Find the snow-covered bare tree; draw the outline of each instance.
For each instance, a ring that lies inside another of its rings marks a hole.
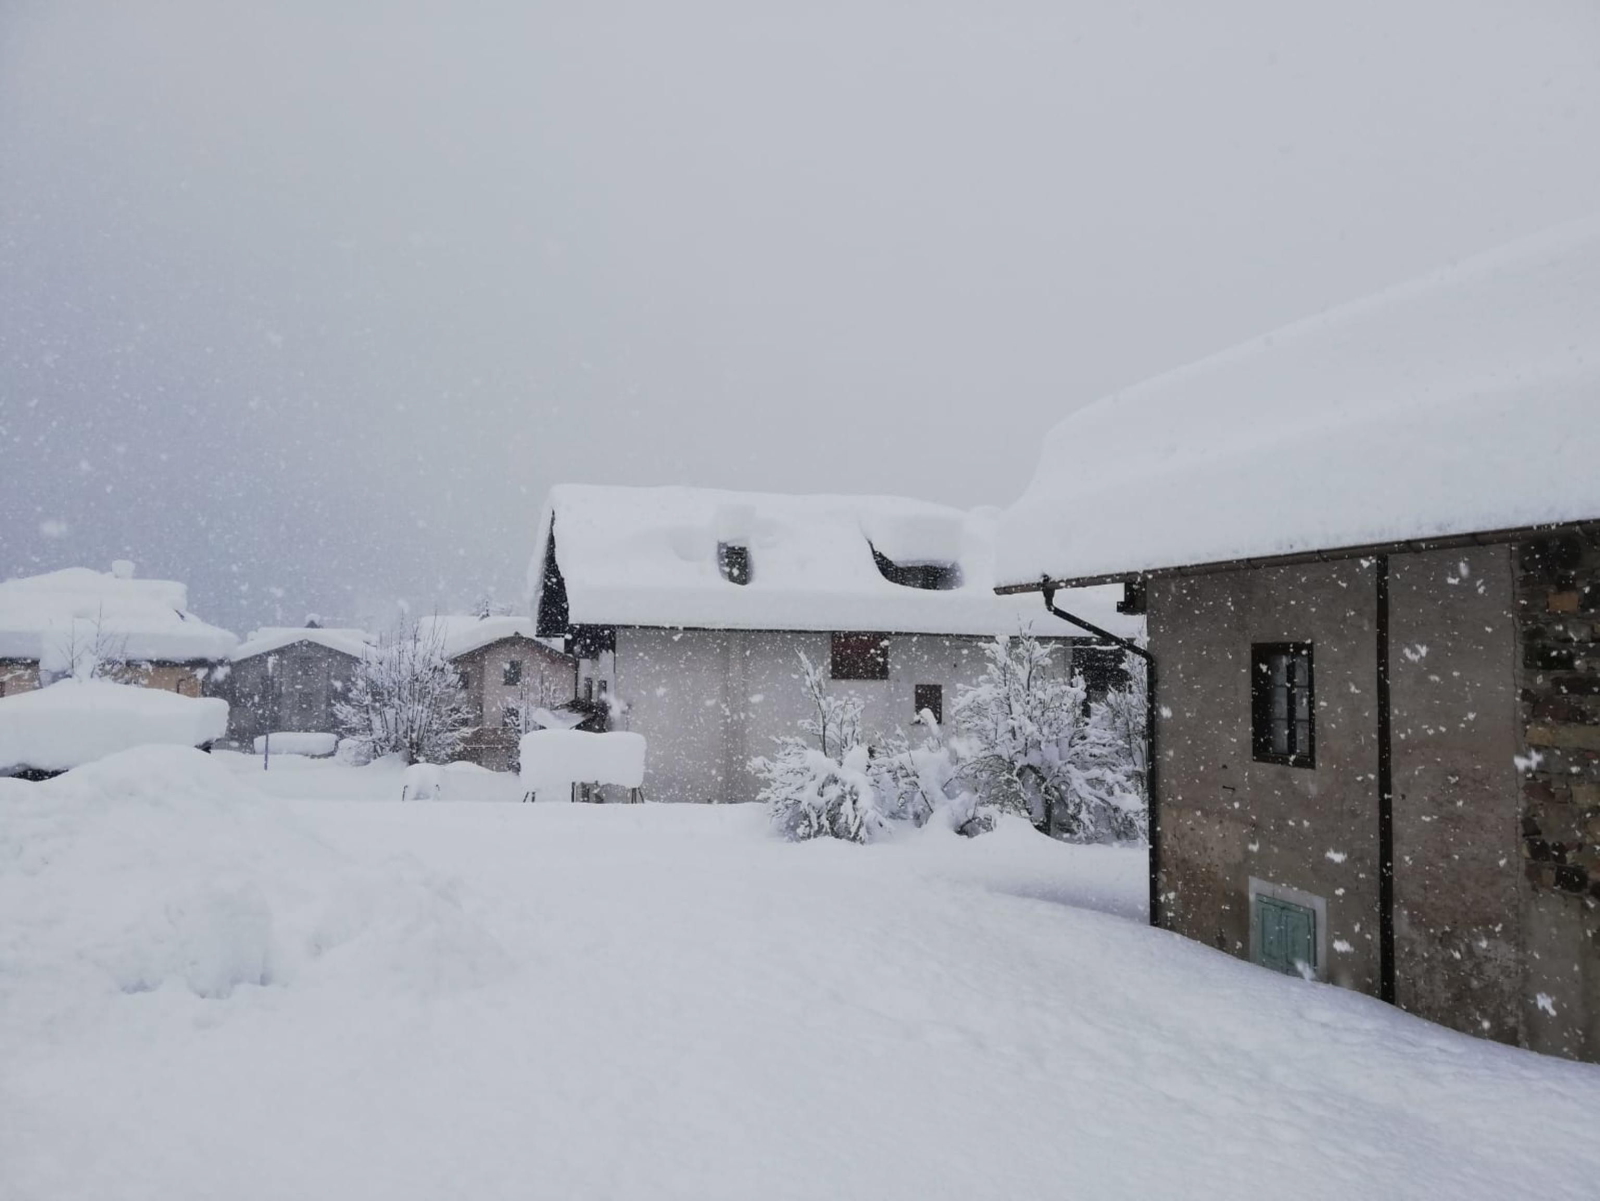
[[[967,744],[960,772],[987,805],[1029,817],[1041,830],[1077,841],[1108,841],[1139,837],[1143,828],[1143,808],[1134,790],[1126,747],[1105,720],[1095,720],[1082,676],[1070,676],[1054,668],[1055,649],[1027,632],[1011,639],[997,639],[987,647],[985,675],[977,685],[959,691],[955,705],[956,723]]]
[[[344,697],[335,703],[335,713],[344,733],[365,743],[372,755],[399,754],[408,763],[444,763],[453,758],[472,727],[472,713],[468,696],[456,667],[445,654],[442,633],[425,634],[417,623],[404,619],[376,646],[368,649]]]
[[[69,676],[79,679],[104,679],[116,682],[131,682],[135,674],[127,659],[127,638],[106,626],[102,608],[93,619],[78,617],[71,618],[64,629],[46,642],[46,651],[41,660],[41,670],[57,678]]]
[[[775,826],[794,841],[826,836],[866,843],[884,828],[887,820],[869,772],[869,752],[860,739],[862,704],[857,696],[834,697],[827,689],[826,672],[800,652],[802,686],[810,702],[810,713],[800,726],[809,737],[788,736],[777,739],[778,749],[774,756],[757,758],[749,766],[764,782],[757,799],[766,804]]]
[[[1102,700],[1092,709],[1091,720],[1104,722],[1111,736],[1125,751],[1128,760],[1130,777],[1134,790],[1147,807],[1149,797],[1146,728],[1148,717],[1148,669],[1147,664],[1130,654],[1127,658],[1127,677],[1124,686],[1110,689]]]

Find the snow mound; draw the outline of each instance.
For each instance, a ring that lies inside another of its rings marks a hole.
[[[338,735],[331,733],[314,732],[276,731],[270,735],[270,754],[289,754],[313,757],[327,757],[334,755],[339,743]],[[267,749],[267,736],[257,736],[253,743],[255,753],[260,754]]]
[[[243,786],[235,774],[203,752],[147,746],[111,757],[39,784],[0,779],[0,1011],[25,997],[39,1019],[124,995],[178,987],[204,999],[227,999],[247,987],[312,987],[325,973],[352,970],[402,986],[469,986],[495,976],[503,967],[499,947],[464,911],[455,890],[410,862],[363,868],[310,833],[280,806]]]
[[[523,736],[520,743],[521,779],[524,788],[544,799],[553,799],[568,795],[571,784],[593,783],[631,788],[642,787],[647,741],[639,733],[619,731],[600,733],[558,729],[533,731]]]
[[[45,688],[0,698],[0,770],[30,768],[42,771],[63,771],[147,743],[195,748],[222,737],[226,730],[229,705],[219,698],[191,698],[174,693],[99,680],[66,679]]]

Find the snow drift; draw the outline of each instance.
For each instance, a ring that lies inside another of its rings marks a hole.
[[[500,954],[493,941],[462,913],[447,886],[410,861],[387,865],[381,871],[356,864],[312,835],[278,805],[245,788],[225,766],[198,750],[146,746],[108,758],[39,784],[0,779],[0,964],[0,1009],[42,1022],[125,995],[177,987],[205,1000],[227,998],[240,988],[312,984],[320,973],[351,971],[371,983],[473,983],[495,972]]]

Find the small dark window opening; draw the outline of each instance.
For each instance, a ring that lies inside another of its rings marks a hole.
[[[599,703],[606,703],[609,691],[609,681],[602,678],[597,681],[597,699]]]
[[[748,546],[726,543],[718,543],[718,569],[725,580],[737,585],[747,585],[751,578],[751,560]]]
[[[882,634],[837,632],[832,635],[831,658],[831,677],[836,680],[887,680],[889,673],[887,638]]]
[[[935,723],[943,725],[942,684],[919,684],[914,687],[915,716],[919,719],[924,711],[931,713]]]
[[[1308,768],[1315,767],[1315,713],[1313,649],[1310,643],[1271,643],[1252,646],[1252,754],[1256,761]]]
[[[878,551],[876,547],[871,547],[875,563],[881,575],[891,582],[901,586],[925,590],[951,590],[959,588],[962,583],[962,575],[958,563],[924,563],[902,564],[891,560]]]
[[[1098,702],[1104,699],[1109,692],[1126,688],[1130,680],[1127,665],[1127,654],[1121,648],[1079,644],[1071,650],[1072,673],[1082,676],[1085,684],[1087,701]]]
[[[587,703],[593,703],[594,697],[594,677],[584,678],[583,685],[583,695],[582,699]]]
[[[508,685],[519,685],[522,679],[523,662],[519,660],[512,660],[505,663],[503,671],[503,684]]]

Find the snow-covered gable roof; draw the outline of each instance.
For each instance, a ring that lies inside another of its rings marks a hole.
[[[1551,231],[1315,318],[1101,400],[1066,418],[1046,437],[1037,476],[1001,522],[996,561],[1001,585],[1114,578],[1152,570],[1478,534],[1600,518],[1600,476],[1594,454],[1600,442],[1600,218]]]
[[[300,642],[306,642],[357,658],[361,657],[376,640],[375,636],[367,631],[351,628],[294,627],[263,627],[255,631],[231,653],[232,660],[238,661],[277,651]]]
[[[552,489],[541,523],[541,542],[529,574],[536,612],[541,597],[546,549],[552,531],[571,624],[761,630],[863,631],[991,636],[1030,626],[1044,633],[1078,634],[1048,616],[1036,598],[997,597],[993,592],[993,510],[965,511],[920,501],[891,497],[761,494],[675,487],[648,488],[565,485]],[[1099,589],[1069,598],[1085,615],[1118,633],[1135,634],[1142,623],[1115,613],[1118,590]],[[893,582],[878,567],[874,551],[901,568],[956,569],[960,584],[935,591]],[[748,548],[749,582],[740,585],[725,578],[719,559],[719,544]]]
[[[560,647],[536,636],[535,622],[532,617],[515,615],[494,615],[483,617],[468,615],[432,615],[419,619],[420,633],[425,640],[440,639],[447,657],[454,659],[508,638],[519,637],[537,641],[560,655]]]
[[[227,658],[238,639],[232,633],[206,623],[187,610],[187,588],[180,582],[131,578],[131,567],[119,573],[104,573],[85,568],[70,568],[36,576],[0,581],[0,657],[52,662],[66,656],[73,645],[94,642],[97,633],[130,660],[174,662],[220,661]]]

